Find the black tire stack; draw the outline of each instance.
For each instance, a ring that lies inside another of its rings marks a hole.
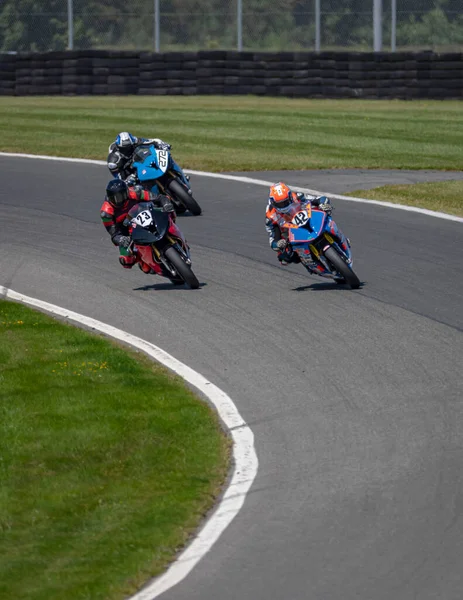
[[[10,54],[0,55],[0,95],[5,96],[11,96],[15,95],[16,73],[16,55]]]
[[[319,98],[418,99],[463,99],[463,55],[459,53],[436,54],[431,52],[364,53],[354,52],[244,52],[215,50],[195,52],[171,52],[163,53],[128,51],[87,50],[40,53],[0,54],[0,95],[231,95],[256,95]]]
[[[193,52],[171,52],[163,54],[147,53],[142,53],[139,62],[139,94],[144,95],[195,95],[197,92],[197,53]]]

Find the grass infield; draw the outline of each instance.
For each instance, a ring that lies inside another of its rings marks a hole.
[[[172,96],[168,97],[125,96],[117,97],[55,97],[0,97],[0,150],[5,151],[77,157],[105,160],[109,144],[121,130],[128,130],[137,135],[161,137],[172,144],[174,156],[184,168],[219,172],[244,171],[352,168],[461,170],[463,162],[463,104],[458,101],[433,101],[319,100],[257,97]],[[428,200],[421,190],[415,194],[411,186],[403,186],[403,194],[397,187],[389,193],[389,186],[374,192],[363,192],[358,195],[402,203],[412,202],[418,206],[463,216],[463,182],[436,184],[437,198],[444,201],[441,208],[436,208],[436,196]]]
[[[390,185],[367,190],[358,190],[344,194],[349,196],[358,197],[374,200],[388,201],[389,202],[432,210],[463,217],[463,180],[452,181],[412,184]]]
[[[134,592],[152,576],[162,572],[211,507],[226,478],[231,443],[220,427],[216,413],[196,396],[180,379],[141,354],[12,302],[0,300],[0,574],[0,597],[4,600],[122,599]]]
[[[419,169],[461,170],[463,155],[463,104],[458,101],[412,101],[319,100],[255,97],[174,96],[166,97],[127,96],[115,97],[0,97],[0,149],[6,151],[81,157],[105,160],[109,144],[121,130],[128,130],[137,135],[162,138],[172,144],[174,155],[183,167],[213,171],[348,168]]]

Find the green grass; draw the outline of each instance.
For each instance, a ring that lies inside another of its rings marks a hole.
[[[186,168],[214,171],[349,168],[380,168],[460,170],[463,162],[463,103],[456,101],[398,101],[326,100],[250,97],[151,97],[129,96],[122,97],[0,97],[0,150],[7,151],[82,157],[106,160],[108,145],[120,130],[130,130],[136,135],[161,137],[173,144],[174,157]]]
[[[409,206],[419,207],[463,217],[463,181],[457,180],[455,181],[438,182],[414,184],[390,185],[367,190],[358,190],[345,194],[345,195],[402,204]]]
[[[18,304],[0,300],[0,597],[4,600],[122,599],[132,593],[152,576],[161,572],[194,530],[214,501],[226,477],[230,446],[213,411],[187,388],[182,381],[143,356]]]
[[[463,162],[463,103],[456,101],[404,101],[318,100],[257,97],[214,97],[210,96],[172,97],[128,97],[0,97],[0,150],[7,151],[89,158],[105,160],[109,144],[120,130],[129,130],[138,135],[160,137],[172,143],[174,156],[184,168],[221,172],[230,171],[364,168],[461,170]],[[401,189],[388,186],[373,192],[361,192],[363,197],[377,198],[462,215],[463,201],[458,182],[437,183],[436,196],[429,199],[422,189],[407,186]]]

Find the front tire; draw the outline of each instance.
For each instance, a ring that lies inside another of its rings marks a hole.
[[[345,261],[335,249],[331,246],[326,250],[324,251],[324,255],[331,264],[339,274],[348,284],[352,289],[358,289],[360,286],[360,280],[350,267],[349,267]]]
[[[176,249],[172,246],[171,246],[165,250],[165,256],[170,262],[174,267],[179,275],[191,289],[195,289],[199,288],[199,282],[192,270],[190,266],[186,264]]]
[[[188,193],[184,186],[178,181],[174,179],[175,180],[170,181],[167,187],[168,192],[172,195],[188,208],[192,214],[196,216],[200,215],[202,211],[199,205],[192,195],[188,194]]]

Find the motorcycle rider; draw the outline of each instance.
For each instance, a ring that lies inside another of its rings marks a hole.
[[[301,262],[298,254],[292,250],[291,246],[287,239],[287,229],[282,226],[291,220],[290,213],[293,217],[296,209],[303,209],[309,204],[324,211],[330,216],[333,209],[330,199],[325,196],[315,196],[298,192],[294,192],[283,181],[270,186],[268,204],[266,210],[266,220],[265,224],[271,248],[278,253],[277,257],[282,265]],[[348,239],[341,231],[333,220],[330,220],[330,227],[332,234],[338,239],[344,251],[351,245]],[[324,271],[315,261],[311,267],[313,271]]]
[[[139,138],[128,132],[121,132],[116,137],[115,141],[110,145],[108,150],[107,165],[114,178],[126,179],[133,174],[130,168],[130,162],[137,147],[143,144],[153,144],[157,149],[166,150],[171,150],[171,145],[158,138]]]
[[[165,212],[172,212],[175,221],[175,212],[172,202],[167,196],[154,194],[145,190],[140,186],[130,186],[124,181],[120,179],[113,179],[107,184],[105,199],[100,210],[100,215],[104,226],[114,245],[118,246],[120,254],[119,261],[122,267],[129,269],[138,263],[141,270],[147,274],[153,273],[151,268],[128,249],[131,242],[128,226],[124,222],[130,209],[140,201],[150,201]]]

